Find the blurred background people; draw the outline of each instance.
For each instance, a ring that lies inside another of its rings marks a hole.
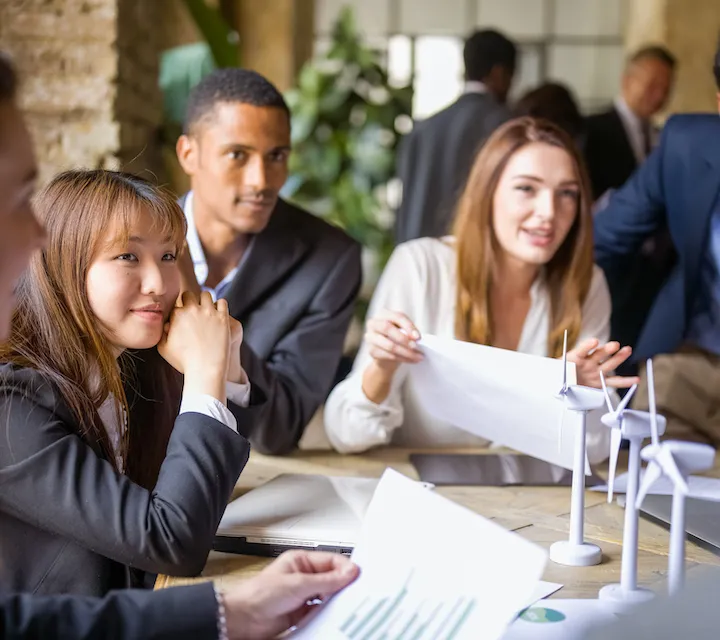
[[[402,201],[396,213],[395,232],[396,244],[422,237],[439,237],[448,233],[456,203],[480,145],[497,127],[511,116],[506,102],[516,68],[517,52],[515,44],[499,32],[492,30],[481,30],[470,35],[464,44],[465,85],[463,93],[453,104],[426,120],[417,123],[401,144],[397,160],[397,174],[402,183]]]
[[[557,82],[548,82],[526,92],[515,104],[512,111],[513,116],[518,117],[527,116],[549,120],[567,132],[575,142],[581,152],[584,150],[586,133],[585,128],[585,122],[573,93],[565,84]]]

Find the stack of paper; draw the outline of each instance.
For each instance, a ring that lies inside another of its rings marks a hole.
[[[310,639],[405,639],[426,640],[499,639],[516,614],[538,597],[537,589],[546,561],[546,553],[543,549],[389,469],[382,478],[367,511],[360,540],[352,559],[362,568],[359,579],[323,607],[292,637]]]

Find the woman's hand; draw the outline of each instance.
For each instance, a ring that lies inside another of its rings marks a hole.
[[[590,387],[601,388],[600,371],[602,371],[608,386],[618,388],[628,388],[639,382],[639,378],[635,376],[607,376],[621,364],[627,360],[632,352],[631,347],[627,346],[620,348],[620,344],[614,340],[601,346],[597,338],[589,338],[581,342],[573,349],[567,352],[567,360],[576,364],[577,380],[578,384]]]
[[[225,403],[225,382],[228,374],[229,352],[231,333],[227,303],[223,298],[215,304],[208,292],[202,292],[199,301],[193,293],[187,291],[182,294],[180,306],[175,307],[166,326],[163,337],[158,345],[158,350],[162,357],[185,376],[184,390],[210,395]]]
[[[369,353],[373,360],[363,373],[362,388],[367,398],[378,405],[388,396],[392,379],[400,364],[406,363],[411,364],[420,362],[424,356],[417,346],[417,341],[420,337],[420,333],[411,320],[403,313],[385,310],[378,316],[369,320],[366,325],[365,341],[368,345]]]
[[[385,310],[377,317],[369,320],[366,325],[366,332],[364,337],[369,347],[369,353],[379,366],[393,372],[403,363],[416,363],[421,361],[423,356],[416,343],[420,338],[420,333],[410,319],[403,313]]]

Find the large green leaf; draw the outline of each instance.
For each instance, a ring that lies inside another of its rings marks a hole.
[[[204,0],[183,0],[188,10],[209,46],[217,67],[230,67],[239,65],[238,49],[236,36],[217,9],[208,5]]]

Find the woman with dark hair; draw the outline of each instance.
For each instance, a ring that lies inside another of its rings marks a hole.
[[[569,360],[576,364],[579,384],[600,387],[600,369],[608,375],[630,355],[630,349],[609,341],[610,298],[602,271],[593,265],[589,183],[577,149],[566,133],[548,121],[521,117],[502,126],[489,139],[476,158],[457,208],[453,237],[415,239],[397,247],[380,280],[368,312],[367,331],[351,375],[333,390],[325,409],[326,432],[337,450],[349,453],[388,443],[404,446],[476,446],[487,442],[450,424],[436,420],[425,411],[407,374],[410,367],[423,357],[415,342],[426,333],[543,356],[557,357],[562,354],[564,332],[568,332]],[[591,462],[606,458],[609,430],[598,422],[588,425],[588,454]],[[628,386],[636,380],[610,376],[609,385]]]
[[[513,108],[514,117],[529,117],[545,119],[555,124],[569,134],[582,151],[585,140],[585,122],[575,99],[569,88],[560,83],[547,82],[525,93],[515,104]]]
[[[0,585],[5,589],[44,593],[105,594],[109,589],[143,583],[142,572],[194,575],[202,570],[223,510],[249,454],[248,442],[236,432],[236,421],[225,405],[226,386],[233,335],[226,302],[184,294],[181,307],[174,307],[181,287],[176,259],[184,244],[185,218],[173,197],[142,179],[127,174],[99,171],[70,171],[56,177],[38,197],[35,211],[48,236],[44,248],[35,253],[15,289],[17,303],[6,344],[0,350],[0,484]]]

